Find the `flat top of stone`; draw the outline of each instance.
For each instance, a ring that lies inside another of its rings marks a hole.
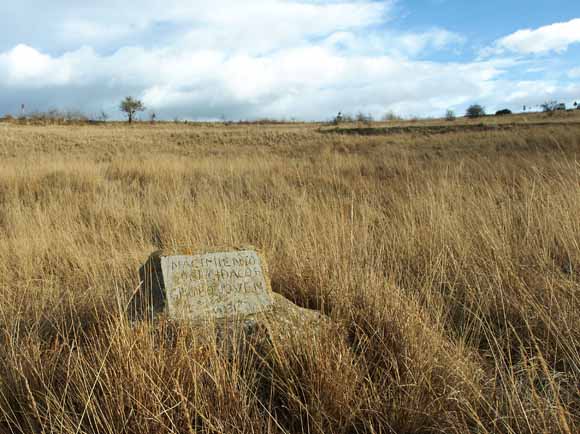
[[[234,252],[243,251],[252,251],[257,252],[260,256],[264,256],[261,250],[251,245],[240,245],[236,246],[230,245],[217,245],[219,246],[207,247],[194,247],[184,246],[168,247],[155,251],[149,257],[185,256],[190,256],[214,253]]]
[[[182,320],[193,320],[244,316],[269,311],[274,303],[265,261],[258,251],[250,247],[245,247],[225,251],[221,250],[199,251],[188,254],[172,254],[166,251],[154,253],[160,260],[166,294],[167,312],[170,318]]]

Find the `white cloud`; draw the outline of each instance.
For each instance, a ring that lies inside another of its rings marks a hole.
[[[412,55],[416,55],[427,49],[441,50],[449,47],[463,44],[465,40],[462,36],[444,29],[436,29],[423,33],[413,33],[405,34],[397,38],[397,41],[403,52],[408,53]]]
[[[103,0],[86,4],[67,0],[57,0],[42,4],[35,0],[22,0],[7,4],[0,15],[0,25],[4,42],[13,46],[23,42],[48,49],[71,50],[82,44],[106,49],[114,42],[124,45],[145,41],[152,46],[159,46],[159,36],[167,37],[174,44],[180,42],[188,46],[249,51],[265,51],[274,49],[282,45],[294,44],[312,37],[322,36],[338,30],[350,30],[384,22],[391,10],[393,1],[351,0],[316,2],[305,0],[176,0],[140,0],[138,5],[134,2],[120,2],[116,0]]]
[[[444,29],[435,28],[424,32],[410,33],[398,33],[386,31],[379,31],[359,33],[343,31],[333,33],[324,40],[324,46],[331,47],[337,49],[360,53],[380,55],[388,54],[393,56],[406,57],[416,57],[428,52],[438,51],[452,49],[465,43],[465,38],[459,34],[448,31]]]
[[[575,67],[577,68],[572,68],[572,69],[568,71],[568,77],[574,79],[580,79],[580,67]]]
[[[437,62],[419,61],[435,51],[455,49],[465,43],[462,36],[444,29],[434,28],[418,33],[394,31],[388,27],[394,1],[350,0],[335,1],[281,0],[169,0],[165,2],[142,0],[137,8],[133,3],[109,0],[83,5],[64,0],[41,4],[34,0],[22,0],[19,4],[9,3],[0,17],[3,39],[0,45],[0,112],[15,112],[22,102],[31,109],[45,110],[50,108],[79,109],[91,114],[105,109],[117,117],[118,100],[127,95],[139,97],[162,118],[218,118],[295,117],[305,119],[326,119],[339,112],[370,112],[378,117],[389,109],[403,114],[441,115],[447,107],[458,107],[475,101],[490,105],[497,100],[516,103],[559,91],[573,92],[554,83],[537,81],[523,85],[502,78],[515,64],[508,59],[467,62]],[[28,22],[28,33],[22,33],[22,22]]]
[[[396,57],[342,53],[320,44],[279,50],[269,56],[242,54],[226,55],[218,50],[195,50],[124,48],[108,56],[102,56],[87,48],[54,57],[22,45],[0,56],[0,81],[7,90],[20,89],[19,97],[25,95],[41,108],[47,108],[56,101],[62,104],[74,104],[76,95],[96,95],[83,101],[81,109],[97,111],[99,107],[114,107],[122,96],[131,93],[143,99],[146,105],[163,116],[201,117],[216,118],[222,115],[232,118],[246,118],[267,116],[315,119],[327,118],[337,111],[369,111],[378,116],[391,107],[409,114],[442,111],[450,101],[460,101],[485,93],[488,82],[501,74],[505,65],[497,62],[484,62],[468,64],[443,64],[410,60]],[[34,91],[43,88],[41,94]]]
[[[65,54],[60,57],[56,58],[23,44],[19,44],[8,52],[0,53],[0,79],[6,87],[33,89],[41,87],[62,86],[80,83],[94,75],[94,71],[90,71],[90,65],[95,63],[96,55],[92,49],[86,47]]]
[[[22,101],[31,109],[80,109],[88,113],[97,113],[104,107],[112,116],[120,117],[117,108],[119,99],[130,94],[143,99],[148,108],[156,111],[160,118],[218,119],[223,115],[230,119],[267,117],[313,119],[328,119],[337,112],[369,112],[378,117],[390,109],[405,115],[440,115],[449,107],[460,108],[472,102],[480,102],[489,108],[538,104],[548,99],[573,97],[580,88],[547,81],[518,82],[505,79],[503,74],[520,64],[506,59],[461,63],[426,62],[385,54],[381,55],[339,50],[323,43],[280,49],[267,55],[240,53],[228,53],[215,49],[163,47],[159,48],[125,47],[109,55],[101,55],[89,48],[83,48],[54,57],[28,46],[20,45],[0,55],[0,92],[3,96],[0,111],[16,111]]]
[[[567,50],[569,46],[576,43],[580,43],[580,17],[566,22],[556,23],[535,29],[523,29],[497,40],[494,45],[483,50],[482,55],[486,56],[507,53],[514,53],[526,55],[535,54],[543,54],[552,52],[561,53]]]

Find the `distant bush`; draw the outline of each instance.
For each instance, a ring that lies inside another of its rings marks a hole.
[[[359,112],[356,116],[356,121],[360,123],[369,124],[373,122],[374,120],[372,115],[370,114],[366,114],[362,112]]]
[[[47,111],[34,111],[26,116],[21,116],[17,119],[21,122],[28,122],[44,124],[55,124],[78,123],[84,123],[89,122],[89,117],[80,111],[78,110],[68,110],[50,109]]]
[[[448,121],[455,121],[456,119],[456,115],[454,111],[450,109],[446,111],[445,119]]]
[[[260,118],[253,120],[241,120],[237,122],[237,124],[250,125],[273,125],[284,124],[288,122],[288,121],[284,119],[280,119],[270,118],[264,117],[266,118]]]
[[[540,106],[546,114],[547,113],[551,113],[557,111],[565,111],[567,106],[563,103],[558,102],[558,101],[553,100],[551,101],[547,101]]]
[[[390,111],[384,114],[382,118],[383,121],[401,121],[402,119],[402,117],[394,112],[392,111]]]
[[[344,118],[341,112],[338,112],[338,113],[335,117],[332,122],[334,125],[338,125],[344,121]]]
[[[474,105],[469,106],[466,112],[466,117],[471,118],[477,118],[485,116],[486,114],[484,107],[478,104],[474,104]]]
[[[497,116],[502,116],[511,115],[512,113],[512,111],[508,109],[503,109],[498,111],[494,114]]]

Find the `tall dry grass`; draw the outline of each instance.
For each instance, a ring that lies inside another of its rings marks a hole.
[[[406,134],[361,137],[322,133],[306,125],[202,127],[168,125],[51,127],[0,125],[0,433],[148,433],[171,432],[253,433],[577,433],[580,426],[580,127],[573,124],[508,131],[456,132],[436,135]],[[263,339],[232,352],[198,336],[210,330],[193,330],[181,324],[129,324],[124,309],[138,284],[138,267],[155,249],[180,245],[203,246],[254,244],[267,254],[274,289],[300,305],[325,312],[337,326],[314,333],[310,339],[290,334],[285,340]]]

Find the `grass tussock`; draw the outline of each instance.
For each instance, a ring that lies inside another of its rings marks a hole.
[[[572,123],[533,128],[412,133],[369,135],[321,134],[316,126],[292,125],[219,127],[171,125],[49,127],[4,125],[0,144],[0,432],[13,433],[436,433],[577,433],[580,428],[580,129]],[[250,343],[225,349],[212,332],[174,324],[130,324],[124,311],[138,283],[138,268],[152,251],[163,247],[255,244],[269,259],[273,289],[301,306],[323,311],[335,326],[277,338],[263,331]]]

